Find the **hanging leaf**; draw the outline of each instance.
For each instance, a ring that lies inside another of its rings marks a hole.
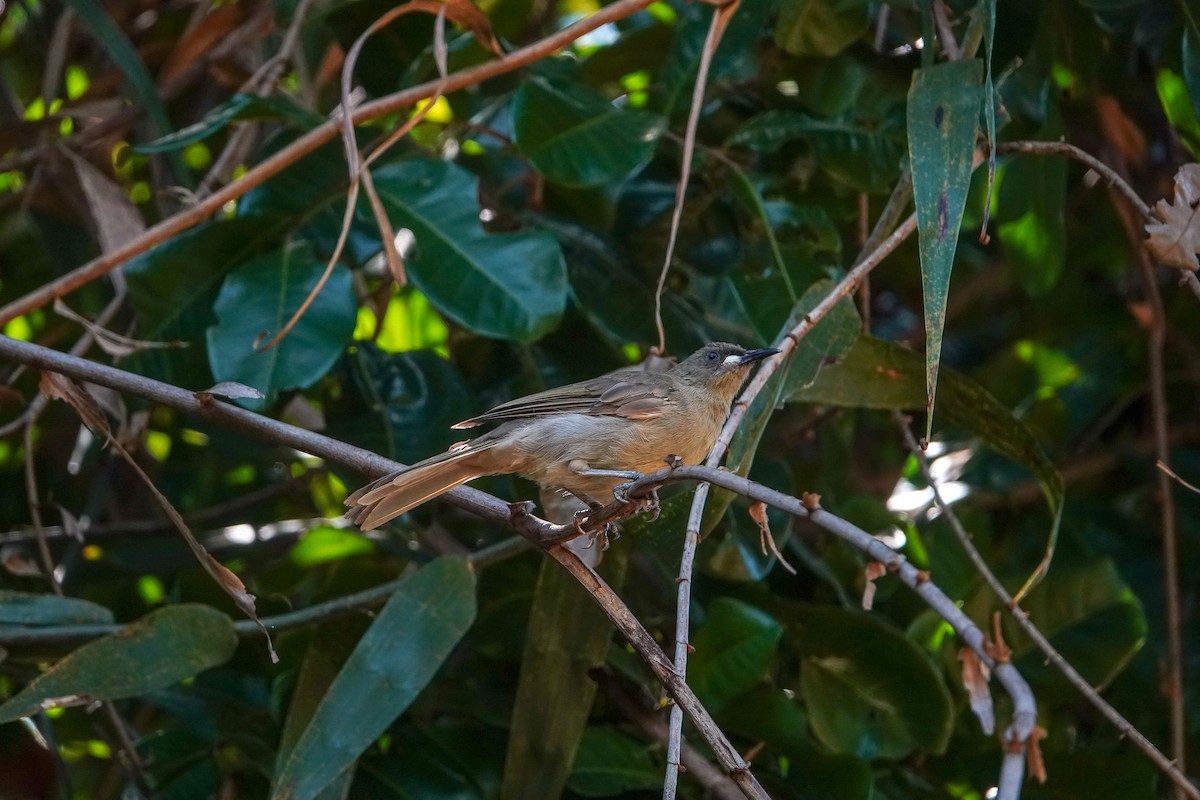
[[[413,160],[387,166],[375,173],[375,186],[395,226],[411,229],[417,243],[405,262],[411,279],[439,310],[457,322],[482,335],[527,342],[535,340],[557,324],[566,304],[566,268],[559,246],[550,235],[528,232],[488,235],[480,225],[474,178],[467,171],[443,161]]]
[[[133,696],[171,685],[228,660],[236,649],[237,639],[230,619],[213,608],[197,604],[181,604],[160,609],[110,635],[84,645],[53,665],[0,707],[0,725],[51,707],[84,704]]]
[[[916,70],[908,99],[908,131],[918,229],[927,340],[926,368],[927,398],[927,436],[932,432],[932,418],[945,319],[946,301],[962,217],[971,178],[976,132],[981,100],[982,62],[974,59],[945,63]]]
[[[276,776],[271,795],[274,800],[312,800],[329,783],[353,766],[358,757],[410,704],[430,680],[475,619],[475,579],[472,570],[460,559],[442,556],[403,581],[351,654]]]
[[[580,84],[555,85],[541,78],[535,78],[522,84],[514,97],[512,111],[516,145],[537,170],[552,180],[570,186],[593,186],[621,179],[645,165],[654,154],[659,137],[665,128],[665,121],[658,115],[645,111],[617,106],[598,93]]]

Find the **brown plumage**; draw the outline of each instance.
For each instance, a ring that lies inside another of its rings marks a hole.
[[[651,471],[662,467],[668,455],[679,455],[685,464],[699,463],[712,448],[735,395],[753,363],[779,351],[769,348],[748,351],[735,344],[710,343],[667,372],[650,373],[632,369],[619,370],[599,377],[512,400],[452,427],[469,429],[483,424],[500,423],[492,431],[378,480],[352,493],[345,501],[350,508],[346,515],[364,530],[371,530],[412,508],[474,478],[501,473],[518,473],[551,489],[567,491],[587,503],[605,501],[623,477],[586,475],[588,470]]]

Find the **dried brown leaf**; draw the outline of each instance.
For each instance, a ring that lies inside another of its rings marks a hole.
[[[1040,746],[1040,739],[1047,737],[1047,731],[1040,727],[1035,727],[1031,733],[1026,743],[1027,762],[1029,775],[1041,783],[1045,783],[1047,776],[1044,758]]]
[[[79,182],[91,216],[96,228],[101,250],[106,253],[115,250],[144,233],[146,228],[143,218],[123,189],[101,171],[66,147],[61,147],[62,151],[71,163]]]
[[[60,298],[56,298],[53,306],[56,313],[81,325],[93,335],[97,344],[108,354],[118,358],[125,357],[144,350],[168,348],[187,347],[189,343],[181,341],[169,341],[165,342],[133,339],[107,330],[69,308]]]
[[[993,701],[988,684],[990,673],[988,666],[982,662],[976,651],[965,646],[960,649],[958,657],[962,665],[962,680],[968,694],[970,707],[979,720],[985,733],[991,735],[995,729],[995,719]]]
[[[1155,211],[1161,222],[1148,223],[1144,228],[1149,236],[1145,243],[1153,256],[1166,265],[1185,270],[1196,271],[1200,265],[1196,257],[1200,250],[1200,164],[1193,163],[1182,166],[1175,175],[1173,202],[1163,198],[1155,205]]]
[[[109,424],[96,401],[69,378],[59,373],[46,371],[41,374],[40,391],[49,399],[61,399],[73,407],[85,425],[94,433],[104,435],[109,434]]]
[[[886,574],[887,570],[886,566],[882,562],[872,561],[865,566],[864,573],[864,577],[865,581],[862,599],[862,605],[863,609],[868,611],[872,609],[876,588],[875,580]]]
[[[751,504],[749,509],[750,517],[758,526],[761,552],[765,555],[769,554],[776,558],[780,564],[793,575],[797,574],[795,568],[790,565],[779,551],[770,530],[766,504],[760,501]]]

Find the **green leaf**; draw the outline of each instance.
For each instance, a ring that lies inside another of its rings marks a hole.
[[[946,302],[962,218],[971,178],[977,124],[980,110],[982,62],[974,59],[940,64],[916,70],[908,100],[908,131],[918,229],[926,328],[927,436],[932,432],[932,418],[945,319]]]
[[[860,0],[783,0],[775,28],[775,41],[778,46],[792,55],[833,57],[862,36],[869,24],[868,5]]]
[[[161,245],[133,259],[123,267],[133,305],[138,316],[138,336],[148,339],[181,339],[187,341],[201,341],[204,331],[214,320],[211,309],[222,279],[234,267],[260,252],[283,233],[287,221],[278,218],[261,218],[221,220],[207,223],[178,235]]]
[[[168,686],[226,661],[231,657],[237,644],[232,622],[227,616],[210,607],[197,604],[181,604],[160,609],[110,635],[86,644],[65,657],[35,679],[0,708],[0,725],[51,707],[130,697]]]
[[[869,760],[879,758],[900,759],[919,748],[936,754],[945,750],[953,730],[954,712],[950,695],[933,665],[903,633],[865,613],[829,607],[806,607],[798,610],[796,645],[803,654],[801,688],[812,731],[823,744],[835,752],[854,755]]]
[[[1096,559],[1084,564],[1071,564],[1059,567],[1022,601],[1022,608],[1065,659],[1093,686],[1101,690],[1114,680],[1144,644],[1148,632],[1147,621],[1140,601],[1109,559]],[[1008,614],[1001,617],[1004,639],[1013,650],[1017,667],[1046,702],[1074,702],[1075,693],[1054,666],[1047,663],[1044,656]],[[980,624],[989,620],[997,602],[990,590],[982,586],[965,602],[964,611]]]
[[[746,147],[757,152],[773,153],[791,141],[802,140],[810,147],[815,165],[839,181],[857,190],[877,193],[889,191],[899,173],[904,147],[897,128],[888,119],[878,125],[844,119],[823,120],[790,110],[771,110],[746,121],[728,139],[726,144]]]
[[[311,113],[281,96],[260,97],[254,94],[238,93],[211,110],[199,121],[145,144],[134,144],[130,148],[133,152],[147,154],[177,150],[208,137],[225,127],[230,122],[236,119],[283,119],[292,121],[307,127],[313,127],[322,123],[325,118]]]
[[[597,92],[582,85],[553,85],[540,77],[522,83],[515,96],[512,109],[515,143],[538,171],[552,180],[568,186],[587,187],[618,180],[644,166],[654,154],[658,139],[665,127],[665,122],[660,116],[646,111],[619,107]]]
[[[357,311],[348,268],[336,264],[329,279],[291,331],[274,347],[258,353],[254,344],[264,331],[271,335],[281,331],[317,283],[326,266],[314,257],[308,242],[289,242],[282,249],[266,254],[239,267],[226,278],[214,307],[220,322],[209,329],[207,337],[209,361],[216,381],[232,381],[252,386],[270,398],[283,389],[310,387],[329,370],[352,336]]]
[[[85,600],[48,594],[40,594],[0,589],[0,625],[48,626],[97,623],[101,624],[113,622],[113,614],[109,609]]]
[[[788,399],[807,403],[887,410],[908,410],[920,408],[924,401],[922,365],[920,355],[897,344],[868,336],[860,336],[856,344],[840,362],[824,368],[812,385],[797,390]],[[1040,482],[1053,513],[1060,514],[1064,490],[1063,479],[1028,426],[977,383],[954,370],[946,369],[942,376],[942,408],[950,422],[974,434],[995,450],[1030,470]]]
[[[662,786],[661,771],[651,757],[646,745],[612,728],[588,727],[584,733],[567,785],[576,794],[586,797],[608,797],[632,791],[650,791]]]
[[[1045,573],[1055,548],[1062,514],[1065,489],[1063,478],[1027,425],[979,384],[949,368],[942,375],[942,409],[951,423],[971,432],[995,450],[1030,470],[1038,480],[1053,516],[1044,557],[1017,594],[1022,595]],[[919,355],[897,344],[862,335],[856,344],[842,361],[823,370],[813,385],[794,393],[790,400],[829,405],[893,410],[920,409],[923,399],[923,380]]]
[[[376,547],[371,540],[356,531],[324,526],[319,526],[308,531],[292,549],[288,557],[297,567],[309,567],[332,562],[358,555],[373,553]]]
[[[560,248],[553,238],[541,233],[488,234],[481,228],[473,176],[460,168],[442,161],[416,160],[389,165],[375,173],[375,185],[394,225],[412,230],[417,244],[406,260],[409,277],[441,312],[479,334],[525,342],[536,340],[558,323],[566,304],[566,269]]]
[[[770,752],[787,757],[789,764],[788,774],[791,784],[804,791],[801,797],[822,798],[826,800],[869,800],[874,796],[874,774],[868,762],[855,756],[825,753],[811,737],[808,717],[796,700],[777,687],[761,686],[727,707],[719,719],[722,729],[753,741],[764,742]]]
[[[759,684],[764,678],[782,635],[782,626],[766,612],[737,600],[717,597],[707,608],[707,620],[691,642],[695,649],[689,660],[689,683],[711,713],[718,714],[727,705]]]
[[[1185,84],[1194,114],[1200,118],[1200,49],[1196,41],[1196,33],[1188,26],[1184,31],[1182,43],[1182,71]]]
[[[559,797],[570,774],[573,786],[581,769],[595,771],[600,768],[588,752],[586,724],[592,709],[596,685],[587,672],[604,664],[612,637],[612,625],[587,591],[552,559],[543,558],[529,618],[508,741],[501,798]],[[608,551],[601,566],[606,578],[618,587],[622,581],[629,551],[625,548]],[[588,786],[607,785],[601,777],[585,775],[581,780]]]
[[[276,800],[311,800],[338,775],[351,768],[358,757],[410,704],[431,679],[475,619],[475,579],[471,568],[459,559],[443,557],[433,561],[404,581],[381,611],[350,656],[277,775],[270,796]]]

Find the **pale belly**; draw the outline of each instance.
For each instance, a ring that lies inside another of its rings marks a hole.
[[[631,471],[646,473],[665,467],[668,456],[679,456],[686,465],[700,463],[710,451],[724,421],[724,415],[675,413],[666,423],[661,419],[643,421],[611,417],[569,414],[531,421],[520,426],[511,445],[504,446],[505,460],[511,458],[521,474],[545,487],[564,489],[580,497],[606,503],[612,496],[612,488],[629,480],[625,478],[581,476],[575,471],[584,463],[591,469]]]

